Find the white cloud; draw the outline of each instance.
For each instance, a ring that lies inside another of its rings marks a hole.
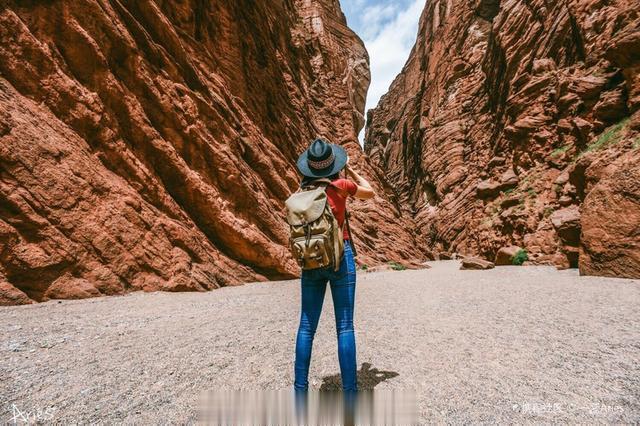
[[[364,39],[371,39],[376,37],[382,30],[389,20],[393,19],[397,13],[396,6],[392,4],[387,5],[376,5],[365,8],[360,18],[363,24],[363,27],[361,37]]]
[[[369,52],[371,64],[372,82],[367,101],[367,109],[374,108],[377,104],[381,96],[387,92],[391,83],[402,69],[416,40],[419,18],[425,5],[425,0],[414,0],[407,8],[399,12],[392,20],[388,21],[374,37],[363,39]]]

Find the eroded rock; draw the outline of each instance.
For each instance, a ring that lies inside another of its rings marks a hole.
[[[609,176],[601,180],[587,196],[582,206],[581,224],[582,230],[579,264],[581,273],[587,275],[599,275],[640,279],[640,152],[636,151],[621,158],[615,163],[616,170]]]
[[[577,265],[575,250],[579,246],[580,220],[578,216],[562,219],[565,209],[574,212],[600,179],[612,172],[608,166],[631,149],[640,129],[640,34],[636,1],[548,1],[543,3],[451,0],[444,16],[438,2],[427,2],[420,20],[419,34],[409,60],[375,110],[369,112],[365,148],[372,161],[389,177],[389,181],[402,203],[399,207],[416,216],[417,231],[428,244],[493,259],[506,241],[528,248],[526,242],[533,242],[538,252],[533,262],[554,263],[552,259],[562,257],[562,265]],[[421,198],[425,185],[438,189],[439,202],[424,213]],[[556,230],[549,217],[558,209],[554,219],[563,221]]]
[[[283,202],[299,185],[294,161],[311,139],[322,136],[347,148],[354,166],[371,180],[377,191],[377,200],[352,204],[353,230],[362,263],[375,264],[390,258],[418,257],[410,216],[402,216],[391,202],[384,175],[368,165],[356,139],[364,120],[365,95],[370,81],[367,53],[360,39],[348,27],[337,0],[319,0],[284,2],[123,2],[78,1],[68,2],[5,2],[0,9],[0,268],[6,282],[32,299],[118,294],[134,290],[200,291],[257,280],[297,277],[299,269],[288,253],[288,230],[283,214]]]

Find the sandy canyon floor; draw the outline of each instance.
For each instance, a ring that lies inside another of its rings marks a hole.
[[[547,267],[501,267],[488,271],[460,271],[456,261],[433,263],[431,270],[394,272],[362,273],[358,276],[356,300],[356,334],[361,388],[413,390],[418,394],[420,422],[538,422],[639,422],[640,414],[640,281],[578,276],[576,270],[560,271]],[[39,414],[50,422],[190,423],[196,420],[195,408],[202,392],[222,387],[240,389],[288,389],[293,381],[293,352],[298,316],[299,283],[291,281],[250,284],[203,294],[189,293],[178,294],[156,293],[0,308],[0,422],[10,421],[17,412]],[[310,379],[313,388],[337,386],[338,369],[332,301],[328,291],[315,344]]]

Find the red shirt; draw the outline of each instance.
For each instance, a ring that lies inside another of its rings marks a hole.
[[[343,226],[343,235],[345,240],[349,240],[348,230],[343,224],[345,220],[346,205],[346,201],[349,195],[354,196],[357,191],[357,185],[348,179],[340,178],[341,179],[333,180],[331,185],[326,188],[326,193],[332,212],[336,218],[340,226]]]

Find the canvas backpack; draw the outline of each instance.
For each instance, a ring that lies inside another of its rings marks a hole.
[[[344,249],[343,232],[331,210],[325,190],[332,183],[327,179],[320,179],[300,188],[285,201],[287,222],[290,226],[290,247],[293,256],[303,270],[310,270],[327,267],[333,267],[336,272],[339,268]]]

